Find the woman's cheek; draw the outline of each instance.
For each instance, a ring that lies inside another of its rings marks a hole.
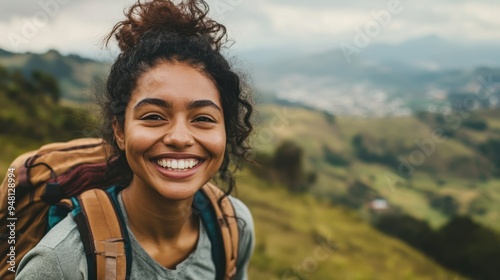
[[[147,150],[148,150],[151,145],[156,142],[162,137],[159,129],[149,128],[138,126],[129,125],[125,131],[125,142],[128,152],[133,152],[141,154]]]
[[[205,140],[206,144],[209,148],[210,152],[215,155],[218,155],[223,156],[224,150],[225,152],[226,142],[226,136],[225,131],[219,131],[216,133],[211,133],[204,136],[203,137]]]

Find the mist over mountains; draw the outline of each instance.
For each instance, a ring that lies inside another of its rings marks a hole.
[[[289,102],[296,102],[339,115],[377,116],[390,115],[407,115],[419,110],[430,111],[446,110],[462,106],[466,99],[468,109],[499,106],[500,64],[500,45],[473,42],[467,43],[453,42],[434,36],[428,36],[396,45],[380,44],[371,44],[349,56],[337,46],[328,51],[310,54],[294,50],[293,46],[286,49],[262,49],[238,53],[236,55],[249,64],[255,87],[259,91]],[[27,77],[34,70],[41,70],[56,76],[61,82],[63,98],[80,102],[87,100],[95,84],[104,77],[109,66],[109,62],[100,62],[74,55],[62,55],[54,50],[41,54],[25,53],[21,54],[8,52],[0,49],[0,64],[8,68],[20,68]]]
[[[498,107],[498,84],[500,80],[500,58],[499,45],[476,43],[457,43],[445,40],[435,36],[431,36],[405,42],[398,45],[374,44],[360,50],[359,54],[352,54],[347,60],[345,52],[338,48],[333,48],[329,51],[315,54],[297,56],[274,53],[278,58],[266,62],[255,59],[256,53],[247,53],[244,57],[249,61],[256,60],[254,76],[258,86],[267,92],[274,92],[279,98],[304,103],[339,115],[405,115],[417,110],[435,110],[452,108],[453,104],[478,92],[486,90],[491,94],[486,98],[480,98],[473,107]],[[273,57],[269,52],[261,55],[268,57]]]

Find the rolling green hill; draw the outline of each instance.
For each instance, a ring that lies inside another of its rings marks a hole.
[[[396,279],[463,279],[457,275],[446,271],[404,243],[377,232],[352,211],[342,207],[333,207],[320,203],[310,195],[294,195],[286,192],[284,188],[261,180],[244,172],[239,178],[238,195],[250,208],[254,217],[257,240],[254,255],[250,267],[250,279]]]
[[[500,139],[499,120],[499,111],[481,111],[461,120],[461,124],[457,126],[440,121],[438,115],[401,117],[395,118],[375,118],[333,117],[321,112],[304,108],[279,107],[267,104],[260,107],[258,120],[263,128],[254,140],[258,149],[270,154],[281,141],[292,140],[303,148],[306,159],[306,169],[317,173],[317,179],[311,191],[318,199],[336,204],[346,204],[350,198],[349,190],[358,183],[368,186],[376,195],[368,198],[365,203],[376,197],[387,199],[392,206],[420,219],[427,221],[435,227],[442,225],[454,214],[467,214],[488,226],[500,229],[500,209],[499,205],[500,185],[498,159],[495,155],[496,148],[495,139]],[[438,202],[444,197],[450,197],[455,208],[453,213],[448,212]],[[436,128],[447,132],[447,137],[440,138],[438,142],[432,141],[432,133]],[[487,127],[479,130],[469,123],[473,119],[483,121]],[[363,205],[354,205],[347,203],[347,205],[363,211]]]
[[[62,105],[58,102],[60,91],[57,81],[53,76],[39,72],[34,72],[30,74],[29,78],[24,76],[20,71],[8,71],[0,65],[0,170],[6,170],[8,164],[17,156],[23,152],[39,147],[41,143],[56,141],[63,141],[78,137],[89,136],[90,128],[94,127],[96,122],[84,108],[70,108]]]
[[[107,64],[73,55],[64,56],[55,50],[51,50],[43,54],[25,53],[12,53],[0,50],[0,64],[10,70],[16,69],[21,71],[25,76],[29,76],[33,70],[42,71],[51,75],[58,79],[61,89],[63,99],[80,102],[86,102],[92,95],[92,88],[95,83],[102,80],[110,66]]]

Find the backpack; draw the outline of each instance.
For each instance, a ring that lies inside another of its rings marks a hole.
[[[25,254],[37,244],[50,229],[71,212],[79,230],[88,264],[89,279],[129,279],[132,257],[129,239],[123,216],[118,206],[117,197],[122,188],[115,185],[122,178],[105,178],[110,145],[98,138],[82,138],[67,142],[44,145],[40,149],[23,154],[13,161],[0,187],[0,247],[1,257],[0,279],[14,279],[17,265]],[[195,194],[193,205],[194,211],[199,214],[212,245],[212,257],[216,270],[216,279],[231,279],[236,273],[236,263],[238,248],[238,229],[235,212],[231,202],[218,187],[208,183]]]

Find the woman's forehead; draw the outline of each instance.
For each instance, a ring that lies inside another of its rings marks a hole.
[[[176,62],[161,62],[142,74],[138,80],[135,90],[133,91],[131,101],[138,102],[145,98],[155,98],[169,100],[169,102],[173,102],[177,100],[211,100],[218,103],[220,99],[219,92],[213,81],[198,69],[187,64]]]

